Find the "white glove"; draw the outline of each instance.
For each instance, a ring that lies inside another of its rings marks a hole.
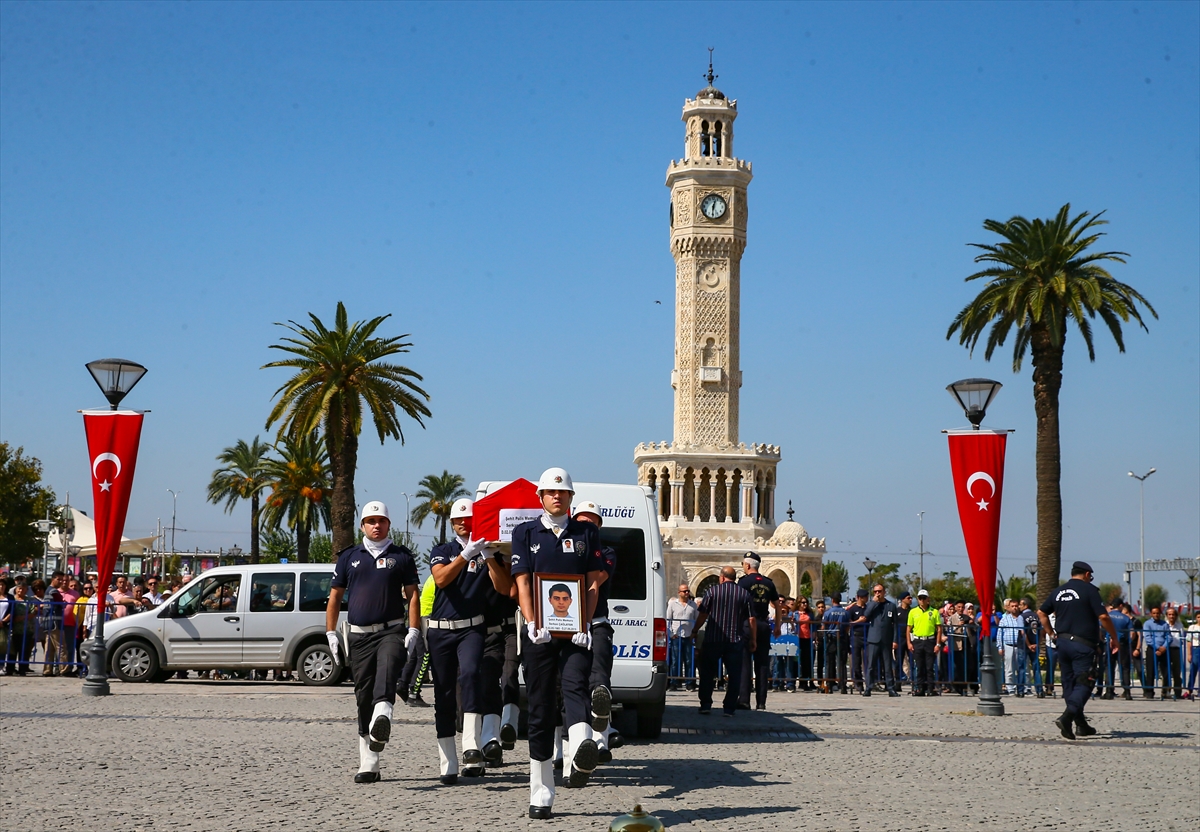
[[[485,548],[486,541],[481,539],[479,540],[470,540],[461,553],[460,557],[469,562],[481,551]]]
[[[335,666],[340,665],[341,661],[340,648],[337,631],[328,631],[326,635]]]
[[[483,549],[482,553],[485,559],[488,559],[496,557],[499,550],[495,547],[487,547]]]
[[[413,627],[409,627],[408,632],[404,640],[404,646],[406,650],[410,650],[418,637],[420,632],[418,628]]]
[[[530,641],[535,644],[543,644],[547,643],[552,639],[548,629],[543,628],[539,630],[534,621],[527,623],[527,632]]]
[[[591,650],[592,640],[590,633],[591,632],[585,631],[574,634],[571,639],[573,644],[583,647],[588,650]]]

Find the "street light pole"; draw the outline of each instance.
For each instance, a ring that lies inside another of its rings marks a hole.
[[[920,523],[920,540],[919,563],[919,581],[921,586],[925,586],[925,582],[923,570],[923,560],[925,552],[923,544],[923,516],[926,511],[920,511],[918,515]]]
[[[867,587],[869,593],[873,585],[873,570],[877,563],[876,561],[868,557],[863,562],[864,567],[868,570],[868,578]]]
[[[1146,474],[1139,476],[1130,471],[1127,475],[1139,481],[1140,500],[1139,504],[1140,534],[1140,553],[1141,567],[1139,613],[1144,615],[1145,569],[1144,530],[1144,483],[1147,478],[1156,472],[1156,468],[1152,467]]]
[[[171,535],[171,546],[172,554],[176,552],[175,545],[176,515],[177,498],[179,492],[173,490],[168,488],[167,491],[172,494],[173,500]]]
[[[401,492],[406,501],[405,526],[405,544],[406,546],[410,545],[409,520],[410,515],[409,504],[410,495],[405,492]]]
[[[1189,581],[1189,611],[1195,619],[1194,589],[1194,582],[1197,576],[1200,575],[1200,558],[1193,560],[1192,564],[1183,570]]]

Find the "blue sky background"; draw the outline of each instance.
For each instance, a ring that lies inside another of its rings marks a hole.
[[[399,510],[421,476],[448,468],[473,482],[566,465],[578,480],[633,481],[635,443],[670,439],[673,269],[668,246],[666,164],[683,153],[682,102],[702,87],[708,46],[716,47],[717,86],[739,101],[736,154],[754,164],[748,246],[742,268],[742,440],[782,444],[778,499],[856,575],[865,554],[915,570],[919,510],[925,513],[926,572],[968,571],[941,430],[964,422],[943,386],[959,377],[987,375],[1005,382],[987,423],[1017,429],[1010,443],[999,568],[1007,575],[1035,560],[1034,420],[1029,363],[1015,376],[1006,354],[988,364],[943,337],[951,318],[975,294],[971,242],[990,242],[983,219],[1051,215],[1063,204],[1108,214],[1106,246],[1132,255],[1114,274],[1141,290],[1161,313],[1148,334],[1129,328],[1125,356],[1102,334],[1092,365],[1076,332],[1069,337],[1062,399],[1065,562],[1087,557],[1109,581],[1138,553],[1138,486],[1125,472],[1159,467],[1146,486],[1146,557],[1195,556],[1200,547],[1200,374],[1197,357],[1200,197],[1200,3],[549,4],[21,3],[0,4],[0,436],[41,459],[52,488],[90,510],[87,454],[77,409],[104,404],[82,364],[110,354],[139,360],[151,369],[126,405],[149,410],[126,534],[148,535],[179,494],[179,548],[248,545],[248,508],[226,515],[202,499],[218,451],[259,433],[284,370],[261,370],[284,321],[315,313],[329,320],[339,299],[357,319],[391,312],[385,332],[412,334],[407,364],[425,376],[433,419],[406,427],[407,444],[363,442],[357,497],[383,499]],[[1180,599],[1175,574],[1155,577]]]

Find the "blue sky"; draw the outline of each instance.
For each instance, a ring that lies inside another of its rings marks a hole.
[[[475,482],[565,465],[580,480],[632,482],[635,443],[670,439],[673,269],[668,247],[666,165],[683,154],[682,102],[702,87],[709,45],[716,47],[717,86],[740,101],[736,153],[754,164],[748,246],[742,264],[742,440],[782,444],[778,498],[857,575],[864,556],[916,568],[919,510],[925,513],[926,572],[968,571],[940,429],[964,422],[943,387],[959,377],[987,375],[1005,382],[987,423],[1017,429],[1010,441],[999,569],[1007,575],[1035,560],[1034,421],[1029,363],[1015,376],[1004,354],[988,364],[943,337],[950,320],[974,293],[971,242],[990,242],[983,219],[1051,215],[1063,204],[1108,214],[1106,246],[1132,255],[1114,274],[1144,292],[1161,314],[1147,333],[1128,328],[1124,355],[1102,334],[1092,365],[1076,332],[1069,335],[1062,402],[1065,562],[1086,557],[1108,581],[1138,552],[1138,488],[1125,472],[1160,469],[1146,484],[1146,557],[1195,556],[1200,546],[1200,371],[1197,366],[1200,200],[1200,3],[720,4],[4,3],[0,8],[0,436],[43,460],[48,483],[87,510],[91,500],[80,408],[104,403],[82,364],[110,354],[139,360],[151,370],[126,405],[150,409],[126,532],[148,535],[179,490],[179,547],[248,546],[248,509],[226,515],[202,499],[219,450],[259,433],[284,370],[263,370],[284,320],[331,315],[341,299],[355,318],[392,313],[384,332],[412,335],[407,364],[425,376],[433,419],[406,427],[406,444],[363,442],[357,496],[401,506],[421,476],[448,468]],[[1179,599],[1178,575],[1155,576]]]

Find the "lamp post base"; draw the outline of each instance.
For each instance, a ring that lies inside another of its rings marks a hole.
[[[995,653],[995,646],[990,637],[984,637],[982,644],[982,653],[980,665],[980,698],[975,710],[982,715],[993,716],[1005,716],[1005,709],[1000,697],[998,670]]]
[[[86,696],[106,696],[111,694],[107,673],[107,648],[102,634],[98,634],[93,640],[91,648],[88,652],[88,673],[82,685],[82,693]]]

